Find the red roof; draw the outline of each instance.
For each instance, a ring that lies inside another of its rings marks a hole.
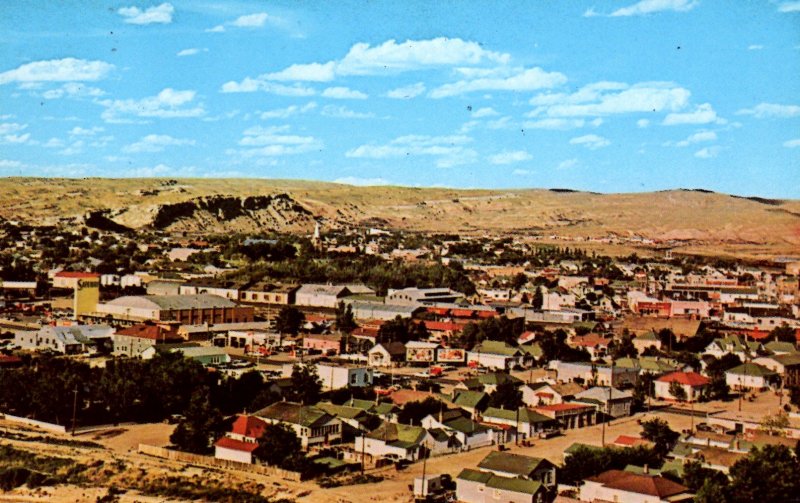
[[[577,410],[581,409],[592,408],[592,405],[587,405],[571,403],[558,403],[560,404],[555,404],[538,406],[534,408],[536,410],[553,411],[557,412],[571,410]]]
[[[602,337],[597,334],[589,334],[584,336],[578,337],[573,338],[573,345],[577,346],[586,347],[608,346],[611,340],[607,338]]]
[[[427,321],[427,320],[422,322],[429,331],[454,332],[458,332],[463,331],[464,325],[450,322],[431,321]]]
[[[116,332],[118,335],[122,335],[158,341],[181,341],[184,339],[171,330],[165,327],[158,325],[146,323],[142,323],[127,328],[121,329]]]
[[[254,442],[246,442],[238,440],[228,437],[223,437],[215,442],[214,446],[224,448],[252,453],[254,451],[258,448],[258,443]]]
[[[449,309],[449,308],[427,307],[427,312],[444,316],[448,314],[450,310]]]
[[[232,433],[252,438],[259,438],[263,436],[267,423],[260,419],[253,416],[239,415],[232,425]]]
[[[96,273],[86,272],[80,272],[62,271],[55,274],[55,277],[64,278],[73,278],[92,279],[96,279],[100,277],[100,274]]]
[[[670,383],[673,382],[678,382],[679,384],[693,386],[703,386],[709,384],[710,380],[707,378],[695,372],[674,372],[658,378],[657,381]]]
[[[651,445],[650,441],[637,437],[626,435],[619,435],[613,443],[616,445],[627,446],[634,446],[647,445]]]
[[[0,365],[13,365],[21,363],[23,361],[17,356],[12,356],[4,355],[0,354]]]
[[[587,478],[586,480],[601,483],[603,486],[628,492],[653,496],[663,499],[676,495],[689,492],[688,488],[680,484],[659,476],[642,475],[620,470],[609,470],[596,476]]]

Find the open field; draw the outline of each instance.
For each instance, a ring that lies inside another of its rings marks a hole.
[[[572,247],[579,246],[620,253],[649,248],[636,242],[638,237],[668,243],[679,251],[757,258],[765,258],[795,253],[800,247],[800,201],[740,197],[694,190],[677,190],[652,193],[612,194],[546,190],[474,190],[396,187],[358,187],[329,183],[292,180],[200,179],[165,180],[161,179],[61,179],[5,178],[0,181],[0,217],[39,224],[67,217],[83,218],[91,210],[109,210],[108,216],[118,223],[135,228],[150,225],[163,206],[217,196],[238,198],[284,194],[309,213],[292,214],[291,208],[259,228],[272,226],[277,231],[311,231],[314,218],[323,221],[323,229],[364,225],[427,232],[456,232],[463,235],[510,234],[520,238],[535,236],[540,240]],[[220,222],[205,215],[193,222],[167,222],[167,227],[207,232],[219,231]],[[227,223],[226,230],[248,229],[241,218]],[[615,236],[624,243],[586,241]]]

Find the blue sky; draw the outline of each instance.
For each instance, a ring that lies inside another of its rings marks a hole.
[[[285,1],[53,2],[6,0],[0,4],[0,176],[213,177],[297,178],[367,184],[500,188],[519,187],[562,187],[603,192],[634,192],[686,187],[749,195],[800,198],[800,1],[627,0],[618,2],[504,1]]]

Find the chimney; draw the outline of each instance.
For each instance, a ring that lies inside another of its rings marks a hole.
[[[644,464],[643,471],[644,474],[649,474],[649,468],[648,464]]]

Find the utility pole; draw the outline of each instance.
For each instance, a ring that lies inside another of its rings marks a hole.
[[[72,424],[71,432],[72,436],[75,436],[76,428],[77,405],[78,386],[77,385],[73,391],[74,395],[73,405]]]
[[[520,426],[520,417],[519,419],[520,412],[520,408],[518,405],[516,408],[516,430],[515,441],[515,445],[519,446]]]

